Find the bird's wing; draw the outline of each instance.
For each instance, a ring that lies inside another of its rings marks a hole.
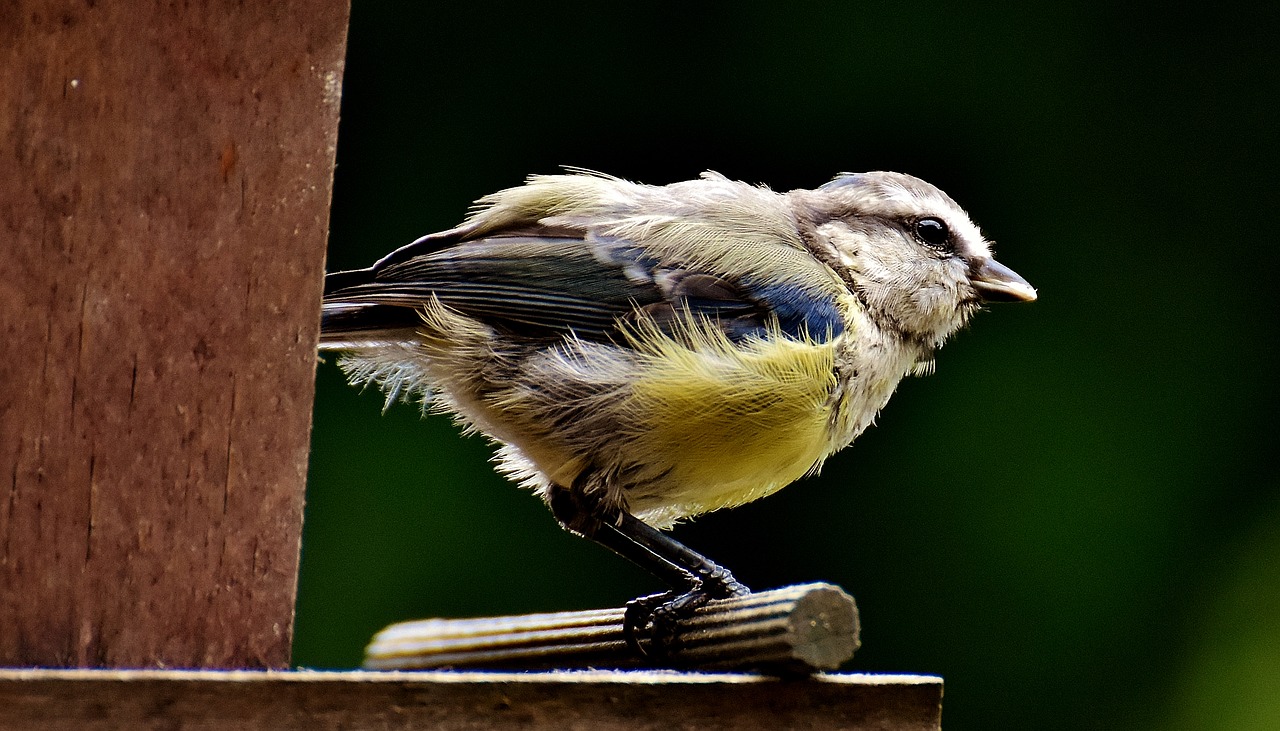
[[[713,175],[664,187],[641,186],[604,175],[533,176],[527,184],[483,198],[477,211],[459,228],[423,238],[386,256],[369,269],[331,274],[326,280],[322,344],[412,338],[422,306],[432,300],[512,335],[542,338],[573,333],[579,338],[615,342],[630,323],[644,321],[671,330],[692,319],[713,323],[732,341],[774,333],[826,341],[844,329],[839,299],[848,292],[835,274],[807,252],[781,196]]]
[[[620,343],[622,328],[643,319],[662,329],[673,328],[691,316],[717,325],[733,342],[778,330],[790,336],[825,340],[840,333],[843,325],[832,288],[824,281],[807,281],[792,271],[780,276],[758,269],[731,275],[703,263],[655,252],[641,243],[609,237],[587,230],[534,226],[469,241],[450,241],[446,238],[424,239],[389,256],[370,269],[328,275],[324,305],[323,338],[329,344],[393,338],[392,333],[408,334],[421,323],[416,313],[432,298],[450,309],[519,337],[538,338],[572,333],[582,339]]]

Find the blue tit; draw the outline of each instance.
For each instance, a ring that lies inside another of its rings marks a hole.
[[[326,279],[320,348],[344,353],[339,361],[353,383],[380,385],[389,398],[412,397],[497,442],[499,470],[543,498],[563,527],[600,543],[656,574],[673,588],[664,606],[681,608],[748,592],[728,571],[661,532],[682,519],[760,499],[811,473],[867,428],[905,375],[928,372],[935,351],[986,302],[1035,300],[1035,288],[992,256],[989,243],[962,208],[938,188],[909,175],[883,171],[842,175],[816,189],[778,193],[708,172],[696,180],[655,187],[575,169],[568,174],[530,177],[525,185],[483,197],[463,225],[413,241],[365,269],[330,274]]]

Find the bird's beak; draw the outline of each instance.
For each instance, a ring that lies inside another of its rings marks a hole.
[[[1029,302],[1037,299],[1037,291],[1024,279],[1011,269],[991,258],[986,258],[975,263],[971,271],[970,282],[984,302]]]

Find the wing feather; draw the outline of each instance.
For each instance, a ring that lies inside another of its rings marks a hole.
[[[326,280],[323,327],[324,341],[347,343],[365,334],[385,339],[396,332],[411,338],[418,310],[433,299],[464,315],[511,334],[531,338],[573,336],[626,346],[625,328],[642,318],[663,327],[694,317],[717,325],[732,341],[778,333],[823,341],[841,332],[838,280],[787,234],[787,221],[763,214],[753,223],[748,207],[734,197],[746,189],[752,197],[774,194],[714,177],[694,184],[717,187],[707,194],[682,197],[705,203],[701,209],[682,201],[677,216],[661,208],[672,200],[667,189],[633,185],[616,179],[575,175],[547,177],[486,199],[487,208],[456,229],[427,236],[389,254],[369,269],[330,274]],[[644,195],[656,196],[657,212],[644,207]]]

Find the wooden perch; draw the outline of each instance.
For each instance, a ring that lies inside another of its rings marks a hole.
[[[635,667],[652,664],[629,649],[623,634],[624,608],[471,619],[433,619],[391,624],[375,636],[366,651],[365,668],[384,670],[443,668],[526,668]],[[741,597],[710,602],[677,626],[678,642],[668,661],[673,666],[702,669],[762,669],[775,672],[808,672],[834,669],[852,657],[859,644],[857,608],[852,598],[837,586],[817,583],[782,588]]]

